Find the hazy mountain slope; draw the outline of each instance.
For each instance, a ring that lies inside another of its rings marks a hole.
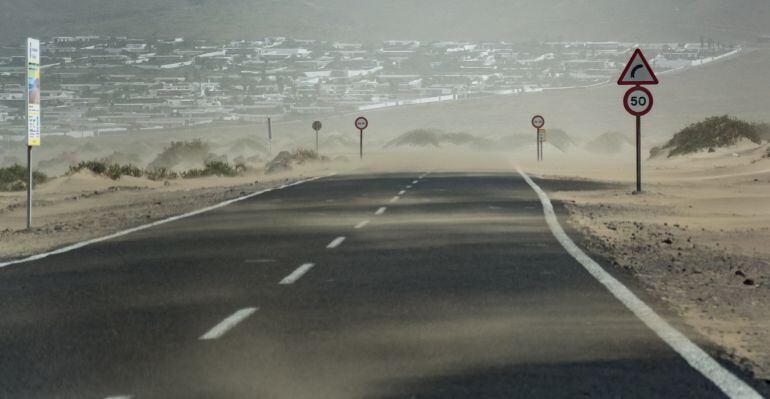
[[[770,19],[770,2],[762,0],[650,0],[643,2],[628,0],[390,0],[386,1],[352,0],[134,0],[4,0],[0,12],[3,22],[0,32],[3,42],[16,41],[26,35],[103,34],[142,36],[192,36],[212,38],[245,38],[272,35],[348,40],[379,40],[384,38],[521,40],[530,38],[610,40],[615,39],[647,41],[660,40],[698,40],[702,34],[722,40],[741,40],[770,32],[765,25]]]

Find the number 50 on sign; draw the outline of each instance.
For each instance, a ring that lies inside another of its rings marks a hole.
[[[635,116],[643,116],[651,111],[653,104],[653,96],[649,90],[641,86],[631,88],[627,91],[624,97],[624,107],[629,113]]]

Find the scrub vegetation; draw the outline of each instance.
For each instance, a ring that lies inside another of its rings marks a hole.
[[[16,164],[8,167],[0,168],[0,191],[21,191],[26,189],[28,177],[28,169],[20,165]],[[39,184],[45,183],[48,179],[47,175],[41,172],[33,170],[33,187]]]
[[[650,157],[655,157],[668,151],[667,157],[689,154],[704,150],[712,152],[717,148],[732,146],[743,140],[748,140],[759,145],[770,136],[770,125],[763,123],[751,123],[726,115],[706,118],[705,120],[690,125],[674,135],[672,139],[662,146],[651,148]]]

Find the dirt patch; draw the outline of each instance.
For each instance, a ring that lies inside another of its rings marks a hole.
[[[768,251],[761,243],[770,241],[770,231],[761,224],[770,218],[770,209],[766,206],[747,208],[748,201],[760,203],[762,190],[753,179],[743,179],[733,185],[734,198],[725,198],[725,190],[711,191],[682,183],[650,185],[644,195],[632,195],[629,189],[599,188],[592,190],[557,192],[554,197],[563,200],[570,213],[569,223],[586,237],[581,246],[599,256],[610,260],[615,266],[631,270],[653,294],[668,303],[689,324],[724,350],[724,357],[753,372],[758,379],[770,380],[770,351],[766,348],[770,338],[770,265]]]

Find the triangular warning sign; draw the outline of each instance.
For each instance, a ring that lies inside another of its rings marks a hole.
[[[652,69],[640,49],[637,48],[626,66],[618,81],[618,85],[657,85],[659,82]]]

